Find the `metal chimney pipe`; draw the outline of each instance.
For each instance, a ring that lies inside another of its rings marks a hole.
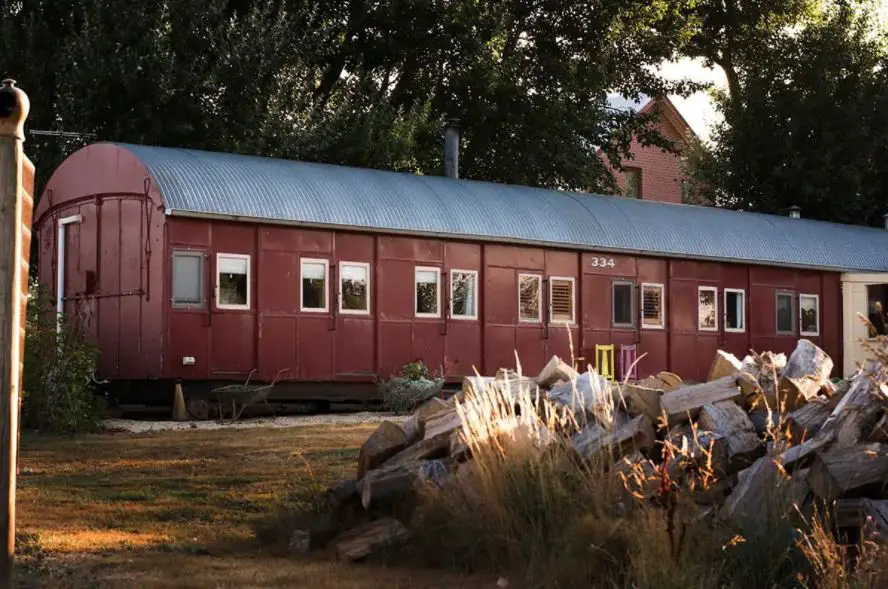
[[[789,207],[790,214],[789,216],[796,219],[800,218],[800,214],[801,208],[796,205],[792,205],[794,206]]]
[[[883,217],[884,227],[887,232],[888,230],[888,213],[887,213],[883,215]]]
[[[444,133],[444,158],[445,176],[455,179],[459,178],[459,154],[460,134],[459,119],[451,119],[446,122]]]

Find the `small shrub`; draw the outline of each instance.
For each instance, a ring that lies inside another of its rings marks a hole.
[[[39,283],[32,282],[27,306],[27,319],[25,339],[21,420],[23,427],[56,433],[67,434],[95,430],[102,415],[102,405],[92,386],[94,372],[98,357],[98,349],[89,339],[85,326],[85,316],[70,313],[60,323],[61,329],[57,332],[58,321],[52,297]]]
[[[380,381],[377,386],[383,401],[383,406],[385,410],[400,414],[408,413],[418,403],[434,396],[440,392],[444,382],[444,378],[431,378],[427,368],[422,361],[415,361],[404,365],[399,374],[387,380]]]

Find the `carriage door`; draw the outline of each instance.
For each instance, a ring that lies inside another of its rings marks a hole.
[[[862,364],[868,354],[862,344],[871,340],[873,334],[861,316],[875,323],[877,307],[881,307],[883,315],[888,307],[888,273],[869,273],[865,274],[842,274],[843,335],[843,346],[844,352],[842,372],[845,377],[855,370],[858,363]]]

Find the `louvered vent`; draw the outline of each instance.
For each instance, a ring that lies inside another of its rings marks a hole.
[[[569,322],[573,321],[573,292],[573,282],[565,280],[552,279],[551,284],[551,295],[552,321],[560,321]]]
[[[659,327],[663,326],[662,307],[662,286],[643,286],[643,324],[646,326],[654,326]]]

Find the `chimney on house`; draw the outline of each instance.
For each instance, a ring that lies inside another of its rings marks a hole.
[[[796,205],[792,205],[794,206],[789,207],[790,214],[788,215],[792,218],[796,219],[800,218],[800,214],[801,208]]]
[[[451,119],[446,122],[444,133],[444,161],[445,175],[450,178],[457,179],[459,176],[459,152],[460,136],[459,119]]]

